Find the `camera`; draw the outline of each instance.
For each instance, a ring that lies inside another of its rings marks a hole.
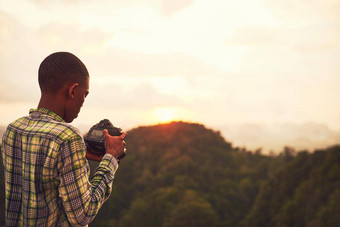
[[[108,119],[103,119],[98,123],[92,126],[89,131],[84,137],[85,143],[87,147],[91,150],[91,152],[97,155],[103,155],[106,153],[105,150],[105,142],[103,134],[103,130],[106,129],[111,136],[119,136],[123,134],[122,129],[114,126],[113,125]],[[124,152],[120,157],[118,157],[119,160],[125,157],[125,149]]]

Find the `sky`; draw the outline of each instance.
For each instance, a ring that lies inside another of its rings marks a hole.
[[[301,149],[321,148],[340,143],[340,88],[340,2],[336,0],[315,1],[289,0],[233,0],[99,0],[95,1],[85,0],[0,0],[0,125],[6,125],[17,118],[28,114],[29,109],[36,107],[40,97],[37,75],[38,68],[42,60],[51,53],[59,51],[68,51],[79,57],[87,67],[90,74],[90,93],[79,116],[72,124],[84,130],[106,117],[114,124],[128,130],[138,126],[156,124],[176,120],[201,123],[210,128],[221,132],[225,139],[234,145],[254,149],[261,148],[266,152],[270,151],[279,152],[286,145]]]

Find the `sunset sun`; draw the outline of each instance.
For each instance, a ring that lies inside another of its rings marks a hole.
[[[178,114],[175,108],[167,107],[162,107],[160,108],[155,108],[153,112],[154,118],[157,123],[168,123],[175,120],[178,120]]]

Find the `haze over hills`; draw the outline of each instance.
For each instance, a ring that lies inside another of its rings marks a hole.
[[[226,139],[232,141],[237,146],[245,147],[252,150],[259,148],[263,148],[263,152],[267,153],[271,151],[275,153],[282,151],[285,146],[291,146],[298,150],[307,150],[311,151],[328,147],[333,145],[340,144],[340,132],[332,130],[327,126],[323,124],[310,123],[300,124],[288,123],[280,124],[276,123],[271,125],[263,124],[245,124],[237,125],[233,124],[220,126],[219,128]]]

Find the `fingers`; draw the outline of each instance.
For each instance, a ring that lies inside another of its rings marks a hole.
[[[109,136],[111,136],[107,130],[108,129],[104,129],[103,132],[104,139],[105,138]],[[123,133],[119,136],[123,139],[125,139],[125,138],[127,135],[127,133],[125,132],[121,132]]]
[[[105,142],[105,147],[106,153],[112,154],[116,159],[121,159],[125,156],[126,148],[125,149],[126,144],[124,140],[126,138],[127,134],[126,132],[121,132],[123,133],[119,136],[111,136],[108,131],[109,130],[103,130],[103,134]]]
[[[125,132],[123,132],[122,135],[119,136],[123,139],[125,139],[125,138],[127,135],[127,133]]]

